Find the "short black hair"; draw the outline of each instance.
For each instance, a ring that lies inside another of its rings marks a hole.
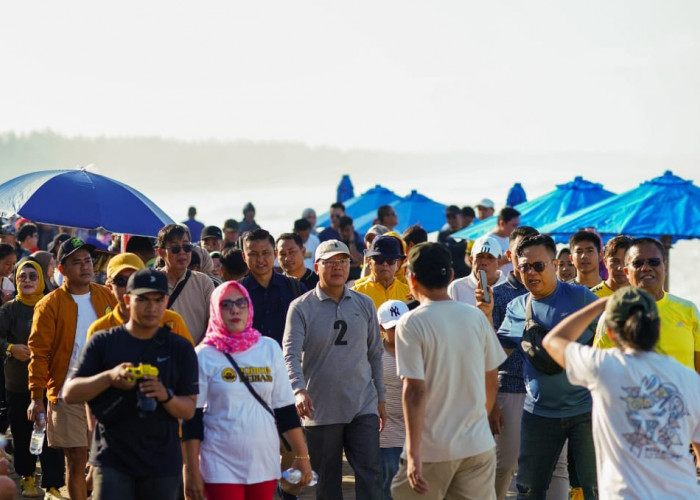
[[[345,205],[341,202],[335,202],[330,205],[330,209],[339,209],[343,210],[344,213],[345,211]]]
[[[339,220],[338,227],[341,228],[347,227],[353,225],[353,221],[352,217],[348,216],[341,216]]]
[[[666,256],[666,252],[664,247],[662,243],[658,240],[654,238],[648,237],[641,237],[639,238],[635,238],[633,239],[629,248],[638,247],[644,244],[650,244],[656,246],[660,252],[665,263],[667,259]],[[629,255],[629,251],[626,255],[625,261],[627,264],[627,255]]]
[[[142,254],[146,254],[150,253],[154,251],[154,246],[152,238],[141,236],[131,236],[128,241],[125,248],[126,252],[133,253]]]
[[[0,259],[3,259],[8,256],[16,252],[13,246],[9,244],[5,243],[0,243]]]
[[[244,243],[253,241],[262,240],[268,240],[274,249],[275,241],[272,235],[265,229],[258,228],[246,232],[243,238]]]
[[[377,219],[378,219],[380,224],[381,224],[384,218],[390,215],[393,210],[393,208],[389,205],[381,205],[377,210]]]
[[[562,247],[558,252],[556,256],[557,260],[561,260],[562,256],[565,254],[571,255],[571,252],[569,248],[567,247]]]
[[[520,212],[515,209],[511,207],[504,207],[499,213],[498,217],[498,221],[506,223],[515,218],[521,216]]]
[[[476,218],[476,214],[474,210],[471,206],[465,206],[461,208],[461,213],[463,217],[473,218],[472,219]]]
[[[237,248],[227,247],[221,252],[220,263],[226,270],[229,275],[238,276],[245,274],[248,268],[243,258],[243,251]]]
[[[593,232],[584,230],[580,230],[575,233],[570,237],[569,242],[569,247],[572,249],[577,244],[581,242],[590,242],[594,244],[597,250],[600,254],[601,248],[601,241],[599,236]]]
[[[17,241],[22,242],[27,238],[32,236],[37,233],[38,233],[38,229],[36,225],[32,223],[26,223],[19,227],[17,234]]]
[[[297,244],[300,249],[304,247],[304,245],[299,235],[295,233],[283,233],[277,238],[275,246],[278,243],[282,240],[292,240]]]
[[[533,236],[527,237],[520,242],[516,249],[516,256],[521,257],[525,249],[534,246],[544,246],[549,252],[554,259],[557,252],[556,245],[552,238],[547,235],[539,234]]]
[[[182,224],[171,223],[165,226],[158,232],[157,239],[157,246],[161,249],[165,248],[166,244],[171,240],[187,237],[191,242],[191,235],[188,227]]]
[[[415,245],[428,241],[428,236],[426,230],[418,224],[414,224],[404,231],[402,235],[402,238],[407,245],[411,243]]]
[[[311,226],[310,222],[306,219],[305,218],[301,218],[294,221],[293,232],[299,231],[303,231],[310,230]]]
[[[519,226],[511,233],[509,237],[509,241],[512,242],[519,237],[527,238],[525,237],[535,236],[539,234],[538,230],[530,226]]]
[[[633,239],[631,237],[623,235],[618,235],[607,242],[604,248],[604,256],[605,258],[613,256],[620,250],[623,249],[627,251],[633,243]]]

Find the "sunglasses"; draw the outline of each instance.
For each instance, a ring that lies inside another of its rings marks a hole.
[[[35,282],[33,281],[38,281],[38,275],[36,274],[22,274],[18,275],[18,280],[21,281],[30,281]]]
[[[373,256],[372,259],[376,264],[380,264],[380,265],[384,264],[393,265],[397,263],[398,259],[396,258],[390,258],[382,256]]]
[[[172,253],[177,254],[182,250],[186,253],[188,253],[192,252],[193,246],[192,244],[187,243],[180,245],[176,245],[169,247],[165,247],[165,250],[167,250]]]
[[[124,287],[126,286],[128,282],[128,278],[124,276],[120,275],[114,277],[111,281],[115,286],[120,287]]]
[[[339,214],[332,214],[331,213],[330,218],[339,218],[342,216]]]
[[[546,268],[548,262],[539,261],[538,262],[530,263],[519,264],[517,267],[519,271],[523,274],[527,273],[531,269],[538,273],[542,273]]]
[[[229,312],[233,312],[234,306],[240,309],[247,309],[249,305],[248,300],[244,298],[240,298],[235,300],[227,300],[221,301],[219,305],[221,310],[227,311]]]
[[[645,264],[645,263],[654,268],[660,266],[662,263],[662,259],[658,258],[650,258],[648,259],[638,259],[631,262],[631,265],[636,269],[641,269]]]

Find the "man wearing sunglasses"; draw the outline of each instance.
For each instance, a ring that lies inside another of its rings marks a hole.
[[[372,242],[370,249],[365,252],[367,257],[370,270],[370,277],[362,282],[357,282],[352,289],[371,297],[377,309],[385,302],[389,300],[398,300],[406,303],[412,299],[409,287],[395,277],[401,259],[405,257],[401,252],[401,246],[397,239],[391,236],[378,236]]]
[[[133,253],[122,253],[111,258],[107,266],[107,276],[106,285],[110,290],[117,301],[116,307],[111,311],[97,320],[89,327],[87,335],[88,340],[96,331],[106,330],[127,323],[130,318],[130,312],[126,306],[124,297],[128,280],[132,274],[146,267],[141,259]],[[167,326],[174,333],[183,337],[193,344],[192,338],[183,319],[176,311],[166,310],[162,320],[160,326]]]
[[[336,202],[330,205],[329,214],[330,226],[326,228],[318,234],[318,237],[321,242],[333,239],[340,239],[339,228],[340,218],[346,215],[345,206],[340,202]]]
[[[664,286],[667,264],[663,245],[658,240],[651,238],[638,238],[633,240],[626,254],[624,271],[631,285],[642,288],[655,298],[661,323],[659,340],[656,347],[658,352],[671,356],[682,364],[700,373],[700,325],[698,309],[693,303],[664,291]],[[613,343],[607,335],[604,321],[599,321],[594,346],[604,348],[614,347]]]
[[[168,224],[159,231],[157,238],[158,254],[164,261],[164,267],[157,269],[166,274],[168,280],[169,296],[168,309],[174,310],[181,315],[195,343],[199,342],[205,332],[209,317],[209,300],[214,288],[212,280],[205,274],[195,271],[188,270],[192,254],[193,247],[189,230],[186,226],[179,224]]]
[[[498,331],[499,340],[508,354],[517,349],[524,358],[523,372],[526,390],[521,429],[521,440],[516,481],[519,499],[544,498],[549,487],[555,466],[567,440],[574,459],[576,472],[586,499],[595,498],[596,477],[591,415],[592,405],[590,394],[585,387],[571,385],[561,368],[552,369],[553,360],[541,356],[541,340],[543,335],[570,314],[595,301],[597,297],[586,287],[558,281],[556,275],[556,245],[548,235],[537,235],[525,238],[516,248],[517,266],[522,281],[529,293],[515,298],[507,305],[504,319]],[[581,343],[590,343],[593,338],[593,325],[577,340]],[[529,312],[532,321],[526,321]]]

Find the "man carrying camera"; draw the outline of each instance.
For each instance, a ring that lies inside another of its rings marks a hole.
[[[190,419],[194,415],[197,390],[197,359],[192,345],[182,337],[170,334],[168,327],[160,327],[168,299],[168,284],[165,274],[147,267],[131,275],[127,284],[125,302],[131,317],[126,324],[94,334],[87,342],[73,377],[64,386],[64,399],[71,403],[87,402],[97,420],[90,461],[94,468],[94,497],[98,499],[125,499],[176,498],[182,466],[182,459],[178,434],[178,419]]]

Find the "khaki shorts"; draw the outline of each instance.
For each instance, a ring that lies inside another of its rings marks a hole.
[[[66,403],[60,398],[56,403],[48,402],[47,415],[47,438],[49,446],[55,448],[79,448],[88,446],[88,430],[86,412],[84,403],[71,404]]]

